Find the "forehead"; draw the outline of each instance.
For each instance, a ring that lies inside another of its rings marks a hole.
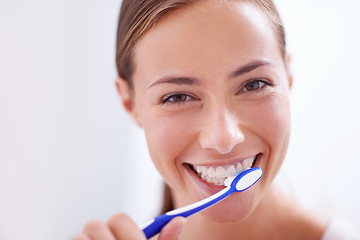
[[[139,74],[141,78],[151,77],[159,73],[164,72],[168,73],[172,71],[183,70],[187,71],[191,74],[195,72],[197,73],[213,71],[216,69],[222,71],[227,68],[233,68],[234,61],[240,64],[253,60],[270,60],[274,62],[282,59],[271,25],[267,18],[262,11],[252,4],[244,2],[236,3],[225,3],[225,1],[201,1],[198,3],[192,4],[171,13],[155,24],[153,28],[144,35],[137,44],[134,53],[134,57],[136,68],[134,74],[135,79]],[[219,67],[220,62],[223,68]]]

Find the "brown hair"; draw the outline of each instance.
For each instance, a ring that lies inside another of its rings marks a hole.
[[[123,0],[118,24],[116,50],[116,64],[119,76],[127,81],[132,89],[132,75],[135,68],[135,64],[133,61],[133,50],[138,40],[160,19],[166,14],[182,7],[201,0]],[[273,25],[274,31],[276,33],[281,53],[285,57],[285,35],[282,22],[278,12],[272,0],[236,0],[254,3],[263,11]],[[227,0],[231,2],[235,0]]]
[[[118,76],[124,79],[128,82],[130,89],[132,89],[132,76],[135,69],[135,63],[133,60],[133,51],[136,44],[143,35],[158,21],[167,14],[186,5],[197,2],[202,0],[123,0],[118,24],[116,50],[116,64],[118,72]],[[234,2],[238,1],[249,2],[254,4],[259,7],[272,24],[273,29],[276,35],[278,43],[282,55],[285,59],[286,51],[285,34],[282,22],[278,12],[272,0],[222,0],[225,1],[230,1]],[[162,212],[170,211],[173,207],[173,203],[171,199],[171,190],[165,183],[164,194],[164,202]]]

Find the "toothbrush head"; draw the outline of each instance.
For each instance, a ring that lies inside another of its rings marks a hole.
[[[228,187],[229,186],[230,186],[233,181],[239,174],[237,174],[237,175],[229,177],[226,178],[224,182],[224,186]]]
[[[255,167],[242,172],[241,173],[237,175],[232,177],[228,177],[224,182],[225,187],[226,186],[231,186],[235,191],[240,192],[245,190],[249,188],[255,184],[262,176],[263,172],[261,168]]]

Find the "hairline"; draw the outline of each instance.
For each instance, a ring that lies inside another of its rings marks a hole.
[[[181,10],[193,4],[198,4],[201,2],[205,2],[207,0],[180,0],[172,3],[175,5],[168,5],[164,4],[159,7],[155,13],[150,15],[151,16],[149,20],[141,29],[132,41],[126,47],[123,52],[128,53],[119,59],[123,60],[118,65],[118,56],[116,62],[117,67],[119,76],[123,78],[128,82],[130,89],[134,88],[133,87],[133,76],[136,69],[135,54],[136,49],[140,40],[149,32],[157,26],[155,25],[161,21],[165,20],[166,16],[170,15],[176,11]],[[277,11],[276,6],[266,6],[264,2],[259,0],[229,0],[231,1],[222,0],[222,3],[233,4],[248,3],[255,7],[259,9],[261,13],[267,18],[275,35],[280,53],[283,59],[285,63],[286,47],[284,28],[282,24],[281,19]],[[124,75],[124,71],[121,71],[123,66],[124,68],[127,63],[129,70]],[[120,49],[123,49],[117,47],[116,57],[118,55]],[[131,40],[131,36],[125,39]]]

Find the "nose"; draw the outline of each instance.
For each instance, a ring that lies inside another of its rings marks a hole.
[[[245,138],[244,134],[240,128],[239,122],[235,115],[230,112],[225,108],[214,110],[207,114],[206,113],[204,124],[201,128],[200,137],[199,135],[200,146],[204,149],[211,149],[216,151],[221,154],[225,154],[231,152],[234,147],[240,143],[244,142]]]

